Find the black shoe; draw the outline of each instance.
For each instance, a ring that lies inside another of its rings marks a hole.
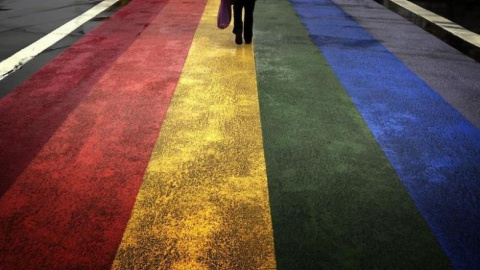
[[[250,44],[252,42],[252,38],[251,37],[249,38],[245,37],[245,42],[246,44]]]
[[[236,38],[235,36],[235,42],[237,45],[241,45],[243,43],[242,39],[242,35],[240,32],[239,34],[235,34]]]

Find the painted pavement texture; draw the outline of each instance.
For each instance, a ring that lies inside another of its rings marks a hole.
[[[0,166],[1,184],[0,213],[0,269],[424,269],[479,269],[480,256],[480,131],[471,108],[434,87],[427,71],[415,71],[415,61],[406,61],[391,52],[392,44],[358,23],[354,14],[344,12],[345,0],[304,0],[260,0],[256,3],[253,45],[235,46],[231,31],[216,29],[216,12],[220,1],[135,0],[82,39],[0,101]],[[474,72],[480,72],[479,63],[467,62]]]

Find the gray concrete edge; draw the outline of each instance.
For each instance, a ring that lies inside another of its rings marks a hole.
[[[398,14],[437,37],[458,50],[477,61],[480,62],[480,47],[474,44],[470,41],[464,38],[460,37],[449,31],[443,27],[439,24],[431,21],[421,15],[414,12],[403,6],[402,5],[391,0],[373,0]],[[456,23],[455,26],[456,28],[460,28],[468,31]],[[440,17],[442,16],[436,15]]]

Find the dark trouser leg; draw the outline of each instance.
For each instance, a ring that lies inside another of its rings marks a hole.
[[[254,0],[246,0],[245,3],[245,14],[244,33],[244,38],[246,43],[250,43],[252,39],[253,35],[253,14],[254,10],[255,2]]]
[[[234,24],[233,33],[242,35],[243,29],[242,14],[243,4],[239,3],[235,3],[233,6]]]

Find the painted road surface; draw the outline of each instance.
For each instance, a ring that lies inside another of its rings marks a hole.
[[[188,1],[174,0],[134,0],[30,77],[0,101],[0,269],[446,269],[476,269],[480,263],[480,177],[479,83],[480,65],[372,1],[324,0],[262,0],[256,2],[253,44],[236,46],[231,31],[216,28],[217,0]],[[422,50],[415,46],[423,41]]]
[[[55,43],[27,62],[23,60],[26,58],[24,52],[20,59],[16,59],[14,68],[7,68],[8,76],[0,80],[0,98],[6,95],[35,73],[39,69],[58,55],[117,11],[120,7],[119,2],[86,22],[79,25],[79,20],[74,20],[79,16],[95,6],[99,1],[81,0],[53,0],[43,1],[21,0],[0,0],[0,62],[2,62],[16,53],[38,41],[42,38],[47,39],[49,43],[55,42],[58,37],[62,39]],[[72,31],[60,31],[60,33],[53,35],[52,31],[73,20],[75,24],[71,29]],[[6,65],[0,64],[0,67],[3,71]],[[47,33],[54,37],[52,38],[46,38]],[[29,54],[33,50],[26,50]],[[18,65],[20,61],[24,65]],[[35,45],[35,49],[40,48]]]

